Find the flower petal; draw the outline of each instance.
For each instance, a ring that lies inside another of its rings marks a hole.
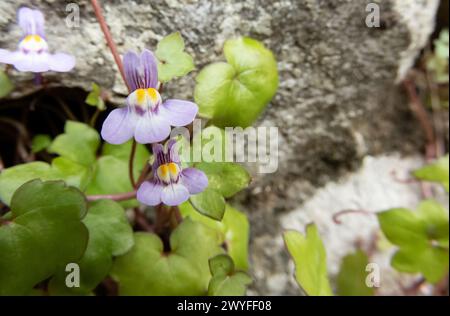
[[[172,99],[166,101],[159,107],[160,113],[172,126],[185,126],[191,123],[194,119],[198,111],[198,107],[195,103],[187,101],[181,100]]]
[[[59,53],[55,54],[49,54],[48,57],[48,65],[50,70],[58,72],[67,72],[71,70],[75,65],[75,57],[71,55],[62,53]]]
[[[126,80],[131,91],[133,91],[139,88],[139,78],[137,69],[138,69],[140,62],[138,55],[134,52],[132,51],[128,51],[123,57],[123,61],[125,76]]]
[[[208,185],[208,179],[206,175],[201,171],[197,169],[193,168],[186,168],[188,169],[183,169],[182,172],[181,180],[188,190],[190,194],[196,194],[202,192]]]
[[[25,35],[38,35],[42,37],[46,36],[45,35],[44,30],[44,17],[41,11],[32,9],[25,7],[21,7],[18,11],[18,24],[22,29]]]
[[[14,65],[15,64],[17,60],[21,58],[23,54],[21,52],[17,51],[11,51],[3,49],[0,49],[0,63],[10,64]]]
[[[180,183],[175,183],[177,184],[173,184],[165,186],[162,191],[161,198],[162,202],[165,204],[169,206],[175,206],[179,205],[189,199],[190,195],[188,190],[184,185]]]
[[[142,79],[143,88],[157,88],[158,82],[157,62],[155,57],[151,51],[146,49],[141,53],[140,60],[141,58],[142,76],[141,81]]]
[[[153,206],[157,205],[161,203],[161,194],[163,189],[162,185],[155,182],[145,181],[140,186],[137,191],[137,195],[136,196],[138,201],[144,204],[148,205]]]
[[[170,132],[170,127],[169,123],[158,115],[156,115],[146,112],[143,116],[139,116],[134,134],[136,141],[142,144],[159,142],[163,140],[169,136]]]
[[[156,59],[151,51],[147,50],[144,50],[139,57],[134,51],[127,52],[124,56],[123,59],[125,74],[126,79],[130,89],[133,91],[140,88],[157,88],[158,80],[157,66]]]
[[[35,73],[45,72],[49,70],[48,53],[39,53],[41,54],[31,52],[27,54],[22,53],[21,51],[16,52],[16,59],[13,64],[16,69],[22,72],[37,72]]]
[[[129,107],[113,110],[108,116],[104,122],[102,127],[101,134],[103,139],[112,144],[121,144],[127,141],[132,138],[135,130],[136,124],[136,120],[135,116]]]

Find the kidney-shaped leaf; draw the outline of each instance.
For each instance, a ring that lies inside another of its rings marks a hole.
[[[199,113],[203,116],[211,119],[213,124],[220,127],[233,126],[239,126],[246,127],[251,125],[259,116],[276,92],[278,85],[278,74],[276,61],[271,51],[264,47],[262,43],[250,38],[244,37],[226,41],[224,48],[224,52],[227,63],[223,62],[210,64],[203,69],[196,78],[195,99],[199,107]]]
[[[43,182],[39,180],[33,180],[23,185],[14,193],[11,203],[11,213],[7,220],[0,220],[0,276],[0,295],[21,295],[28,294],[36,284],[50,277],[59,269],[69,263],[78,261],[85,251],[88,239],[88,230],[81,220],[85,216],[87,207],[85,199],[81,192],[74,188],[65,186],[63,182],[56,181],[48,182]]]
[[[52,295],[83,294],[88,294],[109,274],[113,261],[113,257],[125,254],[133,245],[133,231],[126,218],[123,208],[116,202],[109,200],[100,200],[92,204],[89,208],[87,215],[83,221],[89,230],[89,241],[85,252],[81,260],[77,262],[80,269],[80,287],[68,288],[65,283],[67,272],[62,270],[50,281],[49,290]]]
[[[155,234],[139,232],[135,234],[135,245],[128,253],[116,259],[111,275],[119,282],[119,295],[206,295],[209,278],[208,259],[224,251],[218,245],[218,237],[216,232],[202,224],[186,218],[172,233],[170,237],[170,251],[166,251],[160,238]]]
[[[228,255],[220,254],[209,260],[210,269],[212,276],[208,288],[208,296],[244,296],[246,291],[246,286],[252,282],[251,278],[244,272],[239,271],[235,271],[233,260]]]

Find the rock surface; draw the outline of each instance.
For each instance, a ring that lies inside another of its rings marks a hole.
[[[252,226],[253,271],[256,281],[251,294],[298,294],[297,288],[288,279],[288,257],[279,239],[283,226],[280,222],[281,216],[296,209],[313,194],[316,188],[343,174],[348,170],[358,168],[364,155],[395,151],[406,153],[416,152],[422,142],[421,134],[408,110],[407,103],[400,89],[393,85],[405,76],[433,29],[438,0],[400,0],[372,1],[334,0],[330,1],[308,0],[249,1],[169,0],[139,1],[114,0],[103,2],[104,13],[120,52],[130,49],[154,48],[160,38],[179,29],[185,39],[188,52],[193,55],[198,69],[187,77],[167,85],[165,93],[174,97],[192,99],[195,75],[206,64],[222,59],[221,50],[224,41],[232,36],[245,35],[261,40],[275,53],[279,65],[280,85],[278,93],[258,124],[279,127],[279,170],[273,175],[255,174],[252,189],[235,199],[250,215]],[[54,84],[88,89],[93,81],[114,92],[114,100],[120,101],[125,89],[88,1],[76,1],[80,9],[80,26],[73,28],[67,28],[65,6],[68,2],[44,0],[32,2],[46,13],[48,39],[51,49],[69,52],[77,57],[77,67],[71,74],[46,76]],[[15,23],[15,12],[21,4],[28,5],[29,1],[0,1],[0,47],[14,49],[21,32]],[[370,2],[378,3],[381,10],[380,28],[369,28],[365,25],[366,5]],[[16,81],[27,82],[31,77],[13,71],[11,77]],[[24,90],[15,92],[16,98],[24,94]]]

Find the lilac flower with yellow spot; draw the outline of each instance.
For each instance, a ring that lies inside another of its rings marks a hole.
[[[35,72],[37,73],[49,71],[66,72],[71,70],[75,64],[75,58],[71,55],[62,53],[50,54],[48,50],[48,45],[45,37],[44,28],[44,18],[42,13],[38,10],[23,7],[18,10],[18,23],[23,31],[23,36],[19,43],[17,51],[11,51],[0,49],[0,63],[12,64],[18,70],[24,72]]]
[[[158,205],[162,203],[169,206],[176,206],[188,200],[191,195],[202,192],[208,186],[208,180],[205,174],[200,170],[193,168],[182,168],[178,153],[176,149],[176,142],[170,139],[165,146],[158,144],[153,144],[153,152],[155,159],[152,168],[153,175],[152,179],[141,184],[137,192],[137,199],[142,203],[153,206]]]
[[[113,110],[104,122],[101,132],[103,139],[112,144],[121,144],[134,137],[136,141],[143,144],[160,142],[168,137],[171,130],[171,126],[184,126],[190,124],[194,119],[198,111],[197,104],[187,101],[173,99],[163,102],[157,89],[158,81],[157,63],[153,53],[148,50],[144,50],[139,57],[135,52],[129,52],[125,54],[123,60],[126,80],[131,92],[127,98],[125,107]]]

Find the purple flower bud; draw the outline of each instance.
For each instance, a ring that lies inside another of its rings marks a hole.
[[[153,175],[152,179],[141,184],[137,192],[137,199],[142,203],[153,206],[158,205],[162,203],[171,206],[176,206],[188,200],[191,195],[202,192],[208,186],[208,180],[205,174],[201,171],[194,168],[189,168],[183,169],[176,149],[176,142],[173,140],[169,140],[164,148],[161,144],[153,144],[153,152],[155,160],[152,166]]]
[[[35,72],[37,73],[49,71],[66,72],[70,71],[75,65],[75,58],[71,55],[62,53],[50,54],[48,50],[48,45],[45,37],[44,28],[44,18],[42,12],[38,10],[33,10],[29,8],[23,7],[18,10],[18,23],[23,31],[23,37],[19,43],[17,51],[11,51],[0,49],[0,63],[12,64],[18,70],[24,72]]]
[[[144,50],[139,57],[135,52],[129,52],[125,54],[123,59],[125,75],[129,87],[132,91],[127,98],[126,107],[113,110],[106,119],[103,124],[101,135],[108,142],[112,144],[121,144],[134,137],[136,141],[143,144],[160,142],[167,138],[170,134],[171,126],[184,126],[190,124],[194,119],[199,109],[196,104],[188,101],[178,100],[168,100],[163,102],[157,89],[158,81],[157,62],[152,52],[148,50]]]

